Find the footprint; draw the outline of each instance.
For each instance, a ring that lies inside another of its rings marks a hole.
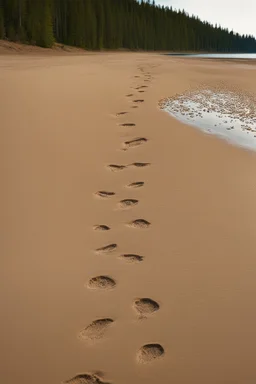
[[[110,244],[106,246],[96,249],[96,251],[95,252],[99,254],[105,254],[110,253],[116,250],[117,248],[117,244],[113,243],[114,244]]]
[[[131,108],[136,109],[134,108],[138,108],[138,106],[132,106]]]
[[[113,319],[109,318],[102,318],[104,319],[99,319],[94,321],[88,326],[79,333],[78,338],[82,340],[90,340],[94,341],[97,339],[102,339],[105,334],[107,330],[114,321]]]
[[[126,97],[132,97],[134,95],[132,94],[127,94]]]
[[[129,112],[121,111],[123,112],[116,113],[117,118],[118,117],[126,114]]]
[[[119,256],[119,258],[124,260],[129,263],[135,263],[142,262],[144,259],[144,257],[136,254],[123,254]]]
[[[144,93],[146,91],[140,90],[139,93]]]
[[[136,311],[142,318],[146,317],[159,310],[160,308],[159,304],[155,301],[149,298],[139,298],[134,300],[133,306]]]
[[[140,348],[138,352],[137,353],[137,361],[142,364],[144,364],[152,362],[152,361],[160,358],[163,357],[164,353],[165,353],[164,349],[160,344],[156,344],[152,343],[153,344],[147,344]]]
[[[148,86],[144,85],[140,86],[139,86],[135,89],[139,90],[144,88],[148,88]]]
[[[113,196],[116,194],[113,192],[103,191],[99,191],[95,193],[96,195],[102,198],[108,198]]]
[[[137,99],[132,101],[135,103],[142,103],[145,101],[142,99]]]
[[[147,142],[149,140],[143,137],[139,137],[141,138],[138,138],[124,142],[123,146],[124,148],[124,150],[126,150],[130,148],[142,145],[142,144]]]
[[[129,225],[127,226],[139,229],[145,229],[147,228],[152,224],[147,221],[143,219],[138,219],[133,221],[127,224]]]
[[[121,165],[111,164],[107,166],[111,171],[116,172],[124,170],[126,167],[125,165]]]
[[[113,289],[116,285],[116,281],[108,276],[97,276],[90,279],[87,286],[89,289],[102,290],[106,290]]]
[[[111,228],[106,225],[96,225],[92,228],[95,230],[100,231],[109,231],[110,229]]]
[[[119,124],[119,126],[126,127],[133,127],[137,125],[134,123],[121,123],[123,124]]]
[[[118,204],[119,208],[124,209],[128,209],[133,207],[139,203],[139,201],[135,199],[123,199],[125,200],[121,200]]]
[[[133,166],[139,168],[145,167],[150,165],[150,163],[135,162],[135,163],[130,164],[130,166]]]
[[[145,183],[143,182],[133,182],[129,184],[126,186],[129,188],[139,188],[143,187]]]
[[[104,381],[97,375],[95,374],[86,373],[82,374],[79,374],[74,377],[71,379],[64,382],[64,384],[111,384]]]

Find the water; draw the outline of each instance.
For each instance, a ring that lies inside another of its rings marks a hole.
[[[213,54],[196,54],[177,53],[173,54],[168,54],[169,56],[184,57],[203,58],[207,58],[226,59],[256,59],[256,53],[248,54],[223,54],[219,53]]]
[[[255,96],[228,91],[204,89],[199,91],[190,92],[161,102],[161,108],[163,109],[182,122],[198,128],[208,134],[216,135],[232,144],[244,147],[252,150],[256,150],[256,103]]]

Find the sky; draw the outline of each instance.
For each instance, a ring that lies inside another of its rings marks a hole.
[[[156,4],[171,6],[175,9],[184,9],[187,13],[197,15],[200,19],[208,21],[214,24],[217,24],[241,34],[250,34],[256,37],[256,0],[155,0]]]

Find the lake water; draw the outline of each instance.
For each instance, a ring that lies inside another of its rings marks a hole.
[[[256,53],[248,54],[223,54],[219,53],[213,54],[195,54],[177,53],[171,54],[170,52],[169,56],[187,57],[202,58],[207,58],[226,59],[256,59]]]
[[[252,150],[256,150],[256,101],[254,95],[247,94],[224,90],[203,89],[199,91],[191,91],[181,95],[160,102],[161,108],[182,122],[198,128],[207,134],[216,135],[232,144],[244,147]]]

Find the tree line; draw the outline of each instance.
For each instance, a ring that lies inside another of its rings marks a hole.
[[[56,42],[92,50],[111,49],[151,50],[182,51],[238,52],[256,52],[256,39],[249,35],[240,35],[216,25],[214,26],[207,22],[202,22],[198,17],[190,16],[184,11],[176,11],[170,7],[158,6],[150,0],[70,0],[0,0],[0,38],[37,45],[44,47],[51,47]]]

